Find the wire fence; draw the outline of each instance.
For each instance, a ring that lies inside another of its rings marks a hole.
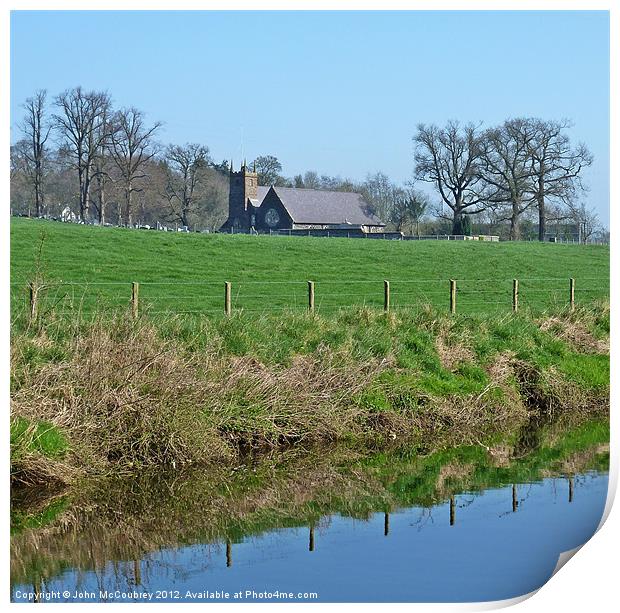
[[[239,311],[258,313],[289,311],[310,311],[328,313],[344,309],[365,307],[374,309],[393,310],[412,308],[426,305],[455,312],[471,314],[478,312],[517,311],[524,308],[535,311],[575,306],[609,298],[609,280],[601,277],[561,278],[557,277],[533,278],[514,279],[436,279],[279,281],[243,280],[229,282],[219,281],[190,281],[110,282],[53,281],[40,284],[19,282],[11,283],[11,312],[16,313],[26,311],[32,316],[44,317],[49,314],[85,317],[103,312],[128,309],[135,315],[167,316],[172,314],[227,315]]]

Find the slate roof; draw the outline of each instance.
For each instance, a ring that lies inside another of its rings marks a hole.
[[[378,218],[371,214],[365,212],[367,205],[362,196],[356,193],[281,187],[273,186],[274,190],[295,223],[336,224],[369,225],[384,225]],[[262,203],[270,188],[263,186],[258,186],[258,200]]]

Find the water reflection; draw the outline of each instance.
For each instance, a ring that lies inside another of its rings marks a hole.
[[[559,553],[582,544],[592,535],[602,515],[607,488],[607,426],[598,422],[559,435],[558,431],[538,433],[539,448],[498,463],[497,456],[479,446],[441,451],[421,457],[412,449],[360,459],[347,450],[315,457],[293,457],[284,462],[258,462],[233,469],[225,467],[183,475],[175,474],[107,483],[78,492],[59,493],[39,499],[32,492],[16,498],[12,517],[11,568],[12,600],[23,601],[22,593],[69,592],[68,601],[143,599],[160,591],[163,600],[210,600],[210,591],[226,601],[225,593],[243,592],[240,601],[263,600],[262,592],[316,593],[321,601],[478,601],[513,597],[540,587],[553,571]]]

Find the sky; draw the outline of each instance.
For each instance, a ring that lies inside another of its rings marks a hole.
[[[609,16],[607,11],[525,11],[299,12],[13,11],[11,17],[11,140],[18,140],[23,101],[39,89],[47,89],[51,97],[74,86],[108,91],[117,107],[134,106],[144,111],[149,120],[164,122],[158,138],[162,144],[196,142],[209,146],[213,160],[233,159],[235,163],[261,155],[275,155],[282,162],[285,177],[309,171],[361,180],[375,171],[383,171],[399,184],[413,176],[413,137],[418,123],[444,123],[450,119],[491,126],[517,115],[572,120],[571,140],[586,143],[594,156],[594,163],[584,176],[589,189],[584,201],[609,225]]]

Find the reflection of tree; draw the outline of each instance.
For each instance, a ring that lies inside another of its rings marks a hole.
[[[444,450],[426,455],[396,451],[368,464],[366,460],[354,461],[351,450],[336,450],[321,455],[290,453],[276,462],[269,459],[249,463],[232,472],[229,466],[213,466],[210,471],[161,474],[144,472],[137,480],[106,480],[66,494],[68,503],[57,504],[63,497],[57,493],[48,507],[40,494],[33,498],[24,497],[21,508],[13,508],[11,554],[11,584],[48,580],[62,573],[67,567],[79,569],[71,575],[76,581],[84,579],[80,573],[95,570],[95,578],[103,587],[113,579],[123,585],[147,585],[162,574],[182,578],[188,573],[206,571],[210,565],[226,565],[226,540],[231,544],[231,558],[234,565],[235,543],[282,528],[300,528],[307,539],[310,526],[314,527],[315,547],[320,550],[320,539],[329,531],[335,514],[364,521],[404,508],[416,508],[417,518],[410,524],[419,531],[434,521],[434,508],[444,507],[450,496],[454,497],[457,510],[470,507],[484,488],[506,487],[506,504],[510,506],[510,483],[529,483],[519,486],[519,505],[528,500],[533,489],[531,483],[554,471],[564,475],[563,467],[568,461],[574,473],[600,465],[599,440],[590,454],[585,447],[572,448],[579,437],[565,438],[556,430],[538,436],[547,446],[512,461],[510,465],[497,468],[488,454],[478,446]],[[173,551],[181,545],[194,548],[191,568],[175,560]],[[475,463],[475,470],[445,469]],[[42,528],[32,527],[42,525],[40,517],[48,517]],[[164,555],[157,553],[164,549],[174,550]],[[588,444],[593,445],[597,436],[590,437]],[[574,480],[580,485],[586,477]]]

